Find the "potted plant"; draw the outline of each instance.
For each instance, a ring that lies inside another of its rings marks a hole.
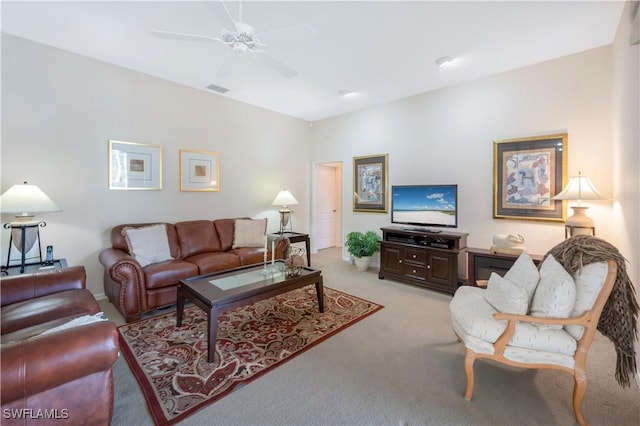
[[[380,240],[378,234],[373,231],[361,232],[357,231],[353,231],[347,234],[346,244],[348,251],[353,255],[357,271],[364,271],[368,269],[372,255],[380,250]]]

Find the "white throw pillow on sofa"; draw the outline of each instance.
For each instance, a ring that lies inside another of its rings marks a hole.
[[[530,314],[533,316],[542,317],[567,318],[571,315],[576,299],[576,287],[573,278],[553,256],[549,255],[544,261],[540,269],[540,281],[537,287],[532,301]],[[537,324],[539,329],[558,328],[562,328],[562,325],[543,325]]]
[[[242,247],[263,247],[265,243],[265,238],[267,223],[267,218],[263,219],[236,219],[234,226],[234,239],[232,247],[234,249]]]
[[[143,267],[151,264],[173,259],[171,256],[166,227],[163,223],[139,228],[129,227],[123,228],[122,232],[128,245],[129,251],[141,265]]]
[[[484,293],[484,299],[500,312],[516,314],[526,314],[529,307],[529,300],[528,295],[525,289],[517,286],[517,285],[495,273],[492,273],[488,281],[487,287]]]
[[[530,306],[535,291],[539,281],[540,275],[538,269],[528,253],[523,251],[505,275],[504,278],[519,287],[525,290],[528,296],[528,307]]]

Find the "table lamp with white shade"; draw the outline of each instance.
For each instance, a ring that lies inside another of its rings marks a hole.
[[[287,207],[289,206],[298,204],[298,202],[289,190],[284,189],[279,192],[275,199],[273,200],[272,205],[278,205],[283,207],[279,210],[280,214],[280,234],[292,231],[291,218],[291,210]]]
[[[16,220],[2,225],[6,229],[11,229],[11,236],[10,240],[6,267],[10,266],[12,248],[14,247],[21,252],[20,267],[20,273],[23,273],[26,265],[26,255],[33,247],[36,242],[38,243],[39,253],[39,262],[42,263],[42,258],[40,244],[39,228],[47,225],[44,221],[34,221],[34,215],[38,213],[60,211],[60,208],[41,190],[35,185],[29,185],[26,181],[22,184],[15,185],[0,196],[0,211],[3,213],[12,213],[16,214]]]
[[[577,201],[577,204],[570,206],[574,213],[571,217],[567,218],[565,225],[565,237],[570,237],[575,235],[586,234],[595,235],[595,225],[593,219],[586,215],[586,210],[590,207],[582,204],[582,200],[596,200],[604,198],[598,192],[591,180],[586,176],[582,176],[580,171],[578,175],[571,177],[567,185],[562,191],[551,199],[558,200]]]

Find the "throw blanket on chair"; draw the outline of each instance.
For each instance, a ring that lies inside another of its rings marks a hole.
[[[577,235],[566,240],[551,249],[545,256],[550,254],[572,274],[581,270],[582,266],[595,262],[612,260],[617,263],[617,275],[612,292],[604,307],[598,323],[597,329],[614,343],[617,355],[616,372],[616,379],[621,386],[625,387],[630,386],[630,379],[637,371],[634,346],[634,341],[637,335],[637,317],[639,310],[634,287],[627,274],[625,260],[616,248],[604,240],[588,235]]]

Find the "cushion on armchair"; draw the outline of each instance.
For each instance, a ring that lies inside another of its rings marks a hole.
[[[531,306],[530,315],[540,317],[568,318],[571,314],[576,300],[576,287],[573,278],[553,256],[549,254],[546,258],[540,268],[540,281],[535,291]],[[545,325],[537,324],[538,329],[551,329],[549,328],[561,329],[562,325]]]
[[[488,282],[487,288],[484,292],[484,299],[500,312],[518,314],[526,314],[529,307],[529,300],[527,291],[523,288],[518,286],[507,279],[502,277],[496,273],[492,273]]]
[[[504,276],[504,278],[527,292],[528,298],[527,311],[529,308],[540,277],[538,269],[528,253],[523,251],[518,258]]]

